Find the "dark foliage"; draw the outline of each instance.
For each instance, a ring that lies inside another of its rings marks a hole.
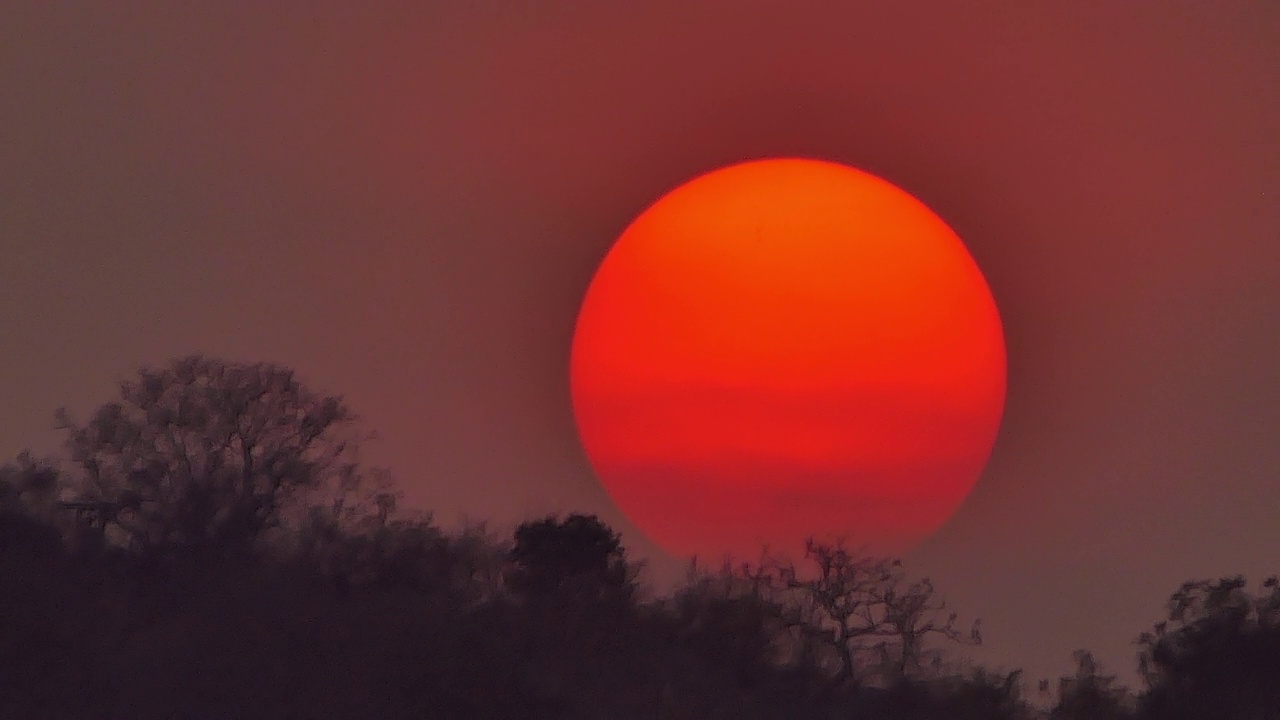
[[[510,552],[511,569],[507,576],[508,587],[517,595],[600,600],[610,598],[628,598],[633,590],[634,572],[627,562],[619,536],[595,516],[574,513],[561,521],[554,516],[521,524],[514,532],[514,544]]]
[[[617,533],[592,515],[551,516],[523,523],[506,540],[478,527],[447,533],[427,517],[403,514],[385,478],[358,465],[348,429],[353,417],[338,398],[312,394],[284,367],[226,363],[193,356],[141,374],[82,426],[69,422],[66,466],[24,455],[0,469],[0,718],[116,719],[328,718],[793,720],[1241,719],[1280,718],[1280,588],[1274,579],[1252,596],[1239,578],[1186,584],[1171,600],[1169,618],[1140,639],[1146,690],[1137,699],[1079,652],[1077,673],[1059,681],[1053,707],[1037,712],[1021,697],[1019,674],[959,669],[945,651],[956,642],[978,642],[976,628],[964,633],[929,581],[910,579],[896,560],[864,557],[840,545],[811,542],[800,566],[774,561],[711,572],[696,569],[671,596],[647,599]]]
[[[1049,713],[1049,720],[1124,720],[1133,717],[1133,699],[1126,689],[1117,685],[1115,677],[1100,674],[1100,668],[1090,652],[1081,650],[1075,653],[1077,669],[1073,676],[1061,678],[1059,682],[1057,702]]]
[[[1273,720],[1280,717],[1280,581],[1275,576],[1265,580],[1259,593],[1248,593],[1245,578],[1236,576],[1212,581],[1204,580],[1185,583],[1170,599],[1168,617],[1139,638],[1141,669],[1149,688],[1142,701],[1144,716],[1156,720],[1187,720],[1206,717]]]

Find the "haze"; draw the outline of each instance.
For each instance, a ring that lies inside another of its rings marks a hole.
[[[138,366],[191,352],[290,364],[315,386],[343,394],[381,439],[371,450],[395,471],[411,502],[450,523],[465,515],[507,525],[539,512],[582,510],[608,519],[637,553],[651,553],[593,479],[574,432],[566,371],[574,317],[592,272],[619,231],[656,196],[697,173],[741,159],[780,155],[818,156],[882,175],[927,203],[963,237],[989,281],[1005,322],[1011,371],[1006,416],[990,467],[952,522],[907,559],[967,614],[985,619],[983,662],[1049,678],[1069,668],[1071,650],[1087,646],[1118,673],[1131,673],[1133,649],[1124,643],[1158,618],[1162,601],[1186,578],[1277,571],[1280,438],[1280,6],[1268,2],[1039,4],[930,2],[909,4],[669,2],[637,4],[543,3],[519,9],[504,3],[210,3],[199,6],[13,3],[0,12],[0,349],[0,454],[54,449],[53,409],[87,412]],[[655,577],[675,577],[679,562],[652,554]]]

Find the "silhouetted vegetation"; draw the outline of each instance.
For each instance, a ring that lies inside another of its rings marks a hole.
[[[311,393],[287,368],[189,357],[141,373],[82,425],[61,414],[67,442],[63,458],[37,459],[25,453],[0,469],[0,718],[427,718],[948,719],[1152,720],[1280,717],[1280,584],[1273,578],[1252,595],[1241,578],[1189,582],[1171,597],[1168,618],[1138,639],[1143,688],[1131,693],[1081,651],[1075,674],[1040,686],[1050,706],[1037,708],[1022,695],[1019,673],[968,668],[954,659],[955,644],[981,642],[976,621],[965,627],[927,579],[910,577],[897,560],[864,556],[839,542],[810,541],[802,558],[771,558],[711,570],[692,566],[685,582],[666,597],[649,594],[617,533],[594,516],[575,513],[528,520],[506,538],[479,526],[446,533],[427,516],[404,513],[386,475],[360,465],[353,416],[340,397]]]
[[[1184,584],[1170,599],[1168,617],[1140,637],[1140,669],[1149,689],[1142,699],[1143,716],[1165,720],[1180,720],[1205,717],[1280,718],[1280,581],[1275,576],[1265,580],[1258,595],[1247,592],[1245,579],[1237,576],[1210,581],[1193,581]]]

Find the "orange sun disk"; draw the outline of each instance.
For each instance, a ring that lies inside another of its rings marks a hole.
[[[571,400],[589,461],[617,505],[639,529],[675,555],[756,557],[764,544],[795,554],[806,536],[843,537],[877,552],[904,552],[938,529],[965,499],[989,458],[1004,406],[1007,361],[999,313],[982,274],[957,235],[921,202],[882,179],[843,165],[799,158],[746,162],[703,175],[675,189],[644,211],[621,235],[590,284],[577,323],[571,356]]]

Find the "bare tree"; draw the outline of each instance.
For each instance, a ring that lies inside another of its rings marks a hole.
[[[931,660],[941,660],[927,645],[932,638],[977,645],[981,640],[976,621],[967,634],[957,625],[958,614],[950,612],[928,579],[910,580],[898,560],[868,556],[849,550],[842,541],[823,543],[810,539],[806,543],[803,570],[788,560],[769,559],[746,571],[773,594],[786,615],[786,624],[799,632],[803,640],[825,647],[837,658],[836,683],[855,683],[867,675],[877,675],[888,684],[920,674]]]
[[[82,472],[76,486],[81,500],[104,502],[116,508],[110,523],[129,546],[139,549],[207,548],[244,549],[255,544],[267,530],[282,525],[290,510],[301,508],[320,491],[330,492],[332,513],[341,513],[344,500],[362,483],[351,428],[355,418],[340,397],[320,395],[304,387],[290,369],[277,365],[231,363],[196,355],[178,359],[161,368],[143,368],[135,379],[120,383],[118,400],[101,405],[84,425],[77,424],[63,411],[58,412],[71,460]]]

